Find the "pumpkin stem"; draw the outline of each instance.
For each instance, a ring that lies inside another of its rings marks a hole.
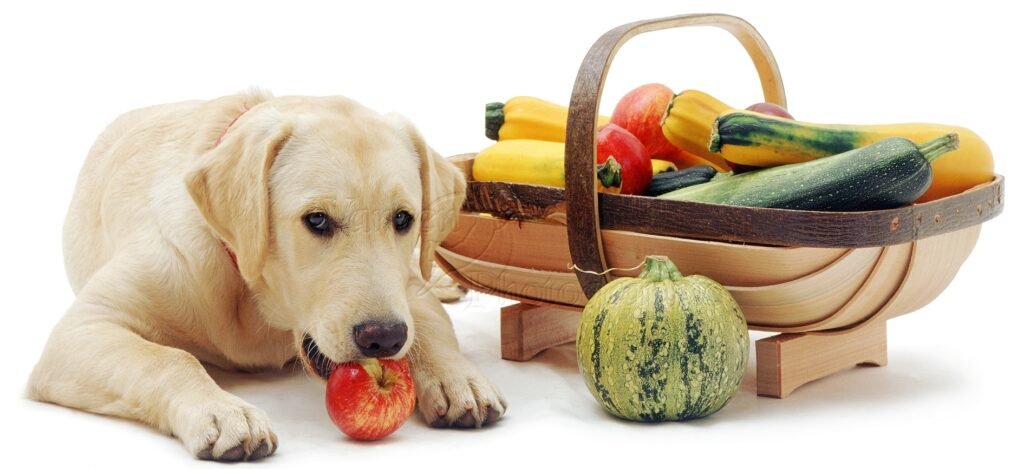
[[[682,279],[682,275],[674,264],[667,256],[657,255],[650,255],[646,257],[644,269],[638,277],[655,282],[666,280],[678,281]]]

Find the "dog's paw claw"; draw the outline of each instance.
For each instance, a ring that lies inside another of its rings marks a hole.
[[[272,444],[268,441],[264,441],[250,454],[249,459],[252,460],[258,460],[271,455],[276,447],[276,445]]]
[[[429,426],[436,428],[458,427],[463,428],[477,428],[495,423],[503,416],[507,408],[504,400],[494,386],[467,364],[461,368],[470,368],[470,371],[460,373],[450,369],[440,374],[443,378],[428,375],[417,377],[419,406],[420,412]]]
[[[261,459],[273,454],[277,447],[277,436],[270,430],[269,418],[262,411],[240,401],[229,401],[201,406],[201,417],[190,417],[191,422],[179,436],[191,452],[199,459],[229,462]]]
[[[488,425],[495,422],[501,418],[503,411],[499,411],[492,407],[488,407],[486,411],[485,418],[483,424]]]
[[[479,421],[476,417],[471,411],[467,411],[454,422],[453,426],[465,428],[475,427]]]
[[[240,444],[224,452],[217,460],[229,462],[240,461],[244,459],[246,455],[245,452],[244,444]]]

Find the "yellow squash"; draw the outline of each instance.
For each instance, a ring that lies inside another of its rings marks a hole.
[[[952,133],[959,135],[960,147],[932,162],[933,178],[931,186],[916,202],[924,202],[959,193],[976,185],[990,181],[993,176],[993,158],[988,146],[977,134],[963,127],[920,123],[885,125],[838,125],[806,123],[749,111],[735,110],[705,93],[689,90],[677,95],[669,107],[662,125],[663,131],[670,142],[686,150],[704,156],[694,151],[703,146],[704,150],[716,152],[733,164],[764,167],[802,162],[838,154],[891,137],[904,137],[918,144]]]
[[[718,166],[728,169],[728,165],[719,154],[712,152],[708,149],[711,132],[711,127],[718,115],[732,108],[706,93],[696,90],[687,90],[679,93],[670,102],[662,121],[662,130],[668,141],[677,147],[687,152],[709,161],[719,163]]]
[[[652,174],[658,174],[664,172],[678,171],[678,167],[674,163],[670,161],[651,158],[652,168]]]
[[[504,103],[493,103],[487,104],[485,114],[485,132],[488,138],[500,141],[514,139],[526,139],[556,142],[565,142],[566,126],[569,108],[537,98],[521,96],[512,98]],[[598,127],[609,123],[610,119],[605,116],[598,116]]]
[[[542,185],[557,187],[565,187],[564,168],[564,159],[565,147],[564,143],[538,140],[516,139],[500,141],[484,149],[474,158],[472,170],[473,179],[477,181],[494,181]],[[621,167],[612,156],[607,161],[597,167],[597,187],[600,192],[619,193],[621,186]]]

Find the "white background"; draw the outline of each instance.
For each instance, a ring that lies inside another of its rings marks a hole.
[[[145,105],[228,94],[256,85],[279,94],[345,94],[381,111],[400,111],[416,122],[431,144],[446,155],[483,148],[482,104],[524,94],[566,103],[580,59],[600,33],[625,22],[674,14],[721,11],[752,21],[772,46],[783,72],[793,114],[803,120],[854,123],[926,121],[964,125],[978,131],[992,146],[998,171],[1008,176],[1008,209],[984,228],[977,247],[947,291],[925,309],[889,322],[889,367],[852,370],[802,388],[785,400],[754,397],[752,366],[737,397],[721,412],[701,422],[646,425],[625,423],[606,416],[589,396],[576,371],[572,346],[557,348],[526,364],[499,360],[498,307],[504,302],[476,294],[450,309],[465,353],[502,388],[512,408],[500,425],[480,431],[434,431],[415,418],[393,436],[372,445],[348,441],[331,426],[322,405],[323,385],[298,373],[241,376],[214,372],[224,386],[270,413],[282,449],[264,464],[326,463],[334,467],[486,466],[627,465],[658,463],[680,467],[754,465],[867,467],[870,463],[1007,465],[1020,445],[1021,340],[1019,204],[1022,112],[1020,58],[1024,39],[1009,2],[820,2],[783,6],[776,2],[581,2],[577,5],[550,0],[443,4],[436,2],[123,2],[6,2],[0,9],[0,162],[0,309],[3,362],[0,429],[3,466],[178,467],[194,463],[177,441],[137,424],[26,401],[20,392],[52,326],[73,299],[63,274],[59,233],[78,169],[95,136],[119,113]],[[626,44],[612,69],[603,108],[609,113],[618,97],[635,86],[656,80],[678,90],[698,87],[739,108],[760,99],[756,78],[741,48],[725,32],[702,30],[649,33]]]

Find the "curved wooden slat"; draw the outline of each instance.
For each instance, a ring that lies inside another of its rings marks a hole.
[[[754,287],[788,282],[826,268],[852,250],[837,248],[787,248],[744,245],[642,234],[634,232],[604,229],[602,233],[609,265],[619,269],[632,268],[642,263],[645,255],[665,255],[671,257],[684,275],[701,274],[712,278],[726,286]],[[462,213],[454,231],[442,242],[441,246],[463,256],[496,264],[546,271],[568,273],[571,262],[568,252],[568,241],[565,224],[509,221],[477,214]],[[620,272],[612,272],[613,277]]]
[[[884,248],[866,248],[852,250],[831,265],[809,275],[785,283],[752,287],[726,287],[741,307],[750,327],[794,327],[824,320],[841,310],[858,292],[869,276]]]
[[[836,312],[819,321],[795,326],[785,326],[778,324],[767,324],[759,326],[760,330],[790,333],[799,332],[818,331],[848,327],[869,319],[883,308],[903,283],[908,273],[914,242],[884,247],[882,252],[867,278],[861,285],[858,291]]]

